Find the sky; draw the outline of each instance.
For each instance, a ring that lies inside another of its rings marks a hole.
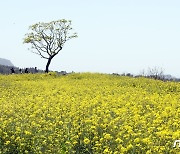
[[[23,44],[23,39],[29,31],[29,26],[39,22],[49,22],[55,20],[63,19],[72,20],[73,31],[78,33],[78,38],[71,39],[66,43],[61,51],[52,61],[50,65],[50,70],[59,71],[89,72],[112,73],[129,73],[138,74],[147,69],[157,67],[163,69],[165,74],[170,74],[180,78],[180,0],[93,0],[28,0],[30,1],[18,0],[14,1],[10,0],[6,0],[0,2],[0,17],[1,21],[0,28],[0,58],[5,58],[10,60],[15,66],[23,68],[28,67],[37,67],[44,70],[47,60],[41,58],[27,49],[32,46],[29,44]]]

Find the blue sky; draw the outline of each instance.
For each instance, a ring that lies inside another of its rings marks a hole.
[[[50,0],[33,0],[27,1],[19,0],[13,1],[7,0],[1,2],[0,9],[0,17],[1,21],[0,30],[1,37],[0,38],[0,57],[10,59],[14,65],[21,67],[34,67],[36,66],[41,69],[45,69],[46,61],[38,56],[29,51],[30,45],[23,44],[23,39],[25,34],[28,33],[28,27],[33,24],[39,22],[47,22],[64,18],[72,20],[72,25],[75,32],[77,32],[79,37],[71,40],[67,42],[62,50],[53,60],[50,66],[51,70],[63,71],[62,70],[79,72],[128,73],[128,72],[136,74],[140,73],[144,69],[156,67],[164,68],[166,74],[170,74],[175,76],[180,77],[180,1],[176,0],[151,0],[147,1],[143,0],[85,0]]]

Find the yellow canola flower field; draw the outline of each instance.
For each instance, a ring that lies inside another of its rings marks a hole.
[[[180,153],[180,148],[177,146],[173,148],[174,141],[180,139],[180,83],[166,82],[143,78],[134,78],[101,74],[92,74],[88,73],[76,74],[71,74],[64,76],[59,76],[53,73],[47,74],[33,74],[11,75],[0,75],[0,153],[41,153],[45,154],[56,153],[95,153],[99,154],[103,153],[110,154],[133,153],[153,154],[162,153]]]

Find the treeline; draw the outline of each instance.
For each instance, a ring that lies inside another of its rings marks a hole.
[[[172,77],[174,76],[164,74],[164,70],[161,68],[156,67],[152,68],[148,68],[148,70],[147,71],[143,70],[139,75],[134,75],[130,73],[126,73],[120,74],[116,73],[112,73],[112,75],[123,76],[136,77],[134,78],[142,77],[149,78],[157,80],[166,81],[171,81],[180,82],[180,78]]]
[[[42,73],[45,71],[41,70],[37,69],[37,71],[35,68],[23,68],[8,66],[0,65],[0,74],[12,74],[12,69],[13,69],[15,74],[18,74],[25,73],[25,70],[27,69],[29,73],[34,73],[39,72],[37,73]]]
[[[16,74],[31,73],[45,73],[45,71],[40,69],[35,68],[37,67],[32,68],[34,67],[27,68],[23,68],[8,66],[0,65],[0,74]],[[60,71],[62,72],[55,71],[57,74],[62,75],[66,75],[69,74],[65,71]],[[71,73],[73,73],[72,71]]]
[[[126,76],[136,78],[142,77],[147,78],[154,79],[154,80],[169,81],[180,82],[180,78],[176,78],[171,76],[172,75],[157,76],[159,75],[141,75],[143,74],[138,75],[134,75],[130,73],[124,73],[120,74],[116,73],[112,73],[112,75],[119,76]]]
[[[12,67],[1,65],[0,66],[0,73],[3,74],[10,74],[11,72],[11,70],[10,70]]]
[[[145,71],[142,72],[138,75],[134,75],[130,73],[126,73],[120,74],[116,73],[112,73],[112,75],[121,76],[127,76],[136,78],[139,77],[151,78],[152,79],[166,81],[171,81],[180,82],[180,78],[177,78],[170,75],[165,75],[162,69],[154,68],[149,68],[147,72],[145,74]],[[37,67],[32,68],[34,67],[27,68],[23,68],[8,66],[0,65],[0,74],[12,74],[12,68],[14,71],[13,75],[14,74],[18,74],[27,73],[26,71],[28,70],[28,73],[38,73],[36,72],[41,73],[45,73],[45,71],[35,68]],[[58,74],[61,75],[65,75],[70,74],[65,71],[60,71],[62,72],[54,71]],[[75,72],[70,72],[73,73]]]

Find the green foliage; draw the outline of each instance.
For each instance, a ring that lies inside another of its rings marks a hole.
[[[71,20],[60,19],[62,20],[52,21],[47,23],[41,22],[34,24],[29,27],[30,31],[30,32],[26,34],[24,39],[24,43],[31,43],[33,49],[36,49],[35,53],[39,55],[43,58],[49,59],[48,58],[57,54],[61,50],[65,43],[67,41],[73,38],[75,38],[77,37],[77,33],[73,33],[72,30],[71,24]]]
[[[30,43],[33,50],[34,49],[36,50],[32,52],[41,56],[41,58],[49,59],[48,60],[46,67],[46,72],[48,72],[48,69],[52,59],[55,56],[61,51],[66,41],[71,40],[69,39],[76,38],[78,33],[72,32],[71,20],[68,20],[62,19],[60,20],[59,20],[48,22],[47,23],[41,22],[34,24],[29,27],[30,31],[30,32],[26,34],[24,39],[24,43]]]

